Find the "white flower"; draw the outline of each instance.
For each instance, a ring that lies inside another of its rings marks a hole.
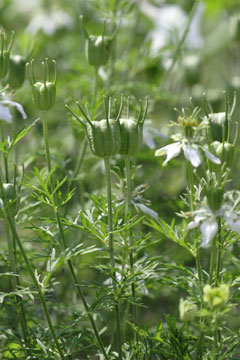
[[[217,218],[221,217],[225,219],[230,229],[240,234],[240,216],[235,213],[230,206],[224,205],[214,213],[210,208],[206,207],[192,212],[189,214],[195,218],[191,221],[185,229],[188,230],[198,227],[200,224],[200,229],[202,236],[202,248],[207,248],[211,241],[217,233],[218,229],[218,225]]]
[[[73,20],[71,16],[61,9],[55,8],[54,8],[49,12],[48,12],[40,10],[39,11],[35,13],[28,26],[27,27],[27,31],[32,34],[35,35],[41,30],[46,34],[44,35],[50,36],[55,35],[56,31],[62,28],[71,28],[73,24]]]
[[[12,117],[12,115],[8,107],[9,106],[8,105],[16,107],[16,108],[21,114],[23,118],[24,119],[28,118],[27,117],[26,113],[25,113],[22,105],[16,102],[8,100],[1,100],[0,103],[0,120],[4,120],[9,123],[11,123]],[[6,104],[7,106],[5,106]]]
[[[155,151],[155,156],[161,156],[166,154],[167,155],[166,159],[163,163],[163,166],[167,165],[167,164],[171,159],[176,157],[180,154],[181,150],[183,150],[185,158],[191,162],[191,163],[194,167],[198,167],[201,163],[202,162],[200,153],[199,149],[201,149],[205,154],[208,159],[217,164],[220,164],[221,162],[220,160],[203,147],[196,144],[189,144],[188,142],[182,141],[184,142],[176,142],[168,145],[159,149]]]

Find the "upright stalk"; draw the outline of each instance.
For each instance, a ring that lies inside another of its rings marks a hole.
[[[9,229],[9,225],[7,219],[5,215],[5,227],[8,246],[8,251],[10,266],[11,272],[14,273],[13,282],[13,290],[17,290],[17,288],[21,285],[20,282],[17,272],[17,267],[15,259],[14,251],[13,251],[11,235]],[[16,296],[17,310],[20,322],[24,340],[25,344],[27,345],[27,327],[26,322],[25,311],[22,300],[20,297]]]
[[[83,293],[77,279],[71,259],[67,261],[67,262],[75,288],[80,297],[85,309],[87,313],[95,335],[98,342],[99,346],[103,353],[106,360],[109,359],[102,342],[93,318],[89,310],[89,307],[86,301]],[[43,121],[43,126],[45,143],[45,147],[48,167],[49,174],[52,168],[51,163],[48,136],[48,131],[45,113],[44,112]],[[61,245],[64,250],[68,249],[63,229],[61,222],[57,204],[55,204],[55,200],[53,197],[54,207],[54,211],[57,222],[59,232],[61,239]],[[79,168],[81,165],[86,147],[86,140],[82,150],[82,155],[80,158],[80,164],[78,164]],[[53,190],[53,183],[50,178],[51,193]]]
[[[108,216],[109,238],[109,246],[110,264],[112,268],[113,272],[112,277],[113,275],[113,279],[112,283],[115,294],[115,304],[114,306],[115,310],[115,314],[116,328],[117,336],[118,350],[119,360],[122,360],[122,349],[121,342],[122,344],[121,335],[120,314],[118,297],[117,292],[117,282],[115,268],[114,246],[113,243],[113,220],[112,201],[111,184],[110,165],[110,161],[109,157],[105,157],[104,159],[106,175],[107,192],[108,206]]]
[[[194,199],[194,181],[192,163],[191,165],[190,161],[187,161],[188,178],[190,187],[190,195],[191,211],[193,211],[195,210]],[[202,299],[202,272],[200,260],[200,252],[197,243],[196,258],[196,264],[199,282],[199,285],[201,297]]]
[[[9,178],[8,163],[8,158],[7,154],[3,152],[3,157],[5,172],[5,178],[7,184],[9,182]],[[1,135],[1,139],[4,144],[5,138],[3,123],[3,120],[0,120]]]
[[[219,216],[218,221],[218,254],[217,261],[216,278],[216,284],[214,285],[218,285],[218,283],[220,279],[220,275],[222,263],[222,253],[223,247],[221,233],[221,219]]]
[[[131,202],[132,198],[131,183],[131,168],[130,159],[129,155],[126,155],[125,158],[126,179],[126,201],[125,210],[126,220],[128,216],[130,213],[131,215]],[[130,266],[132,274],[134,273],[134,264],[132,247],[133,245],[133,240],[131,236],[131,232],[132,231],[128,230],[129,246],[129,258]],[[132,305],[134,324],[138,326],[138,319],[137,308],[135,304]],[[133,299],[134,299],[136,295],[135,288],[135,283],[133,282],[131,286],[132,293]],[[134,331],[135,340],[138,341],[138,334]]]
[[[93,100],[96,99],[98,91],[98,81],[99,73],[98,75],[99,71],[99,67],[95,66],[94,75],[94,96]]]
[[[53,339],[57,350],[59,354],[61,359],[64,360],[66,359],[64,355],[63,351],[60,345],[56,334],[49,314],[45,300],[43,291],[42,291],[38,282],[35,276],[34,271],[25,251],[22,244],[16,229],[16,227],[8,208],[7,207],[6,201],[4,198],[4,210],[12,233],[16,241],[22,255],[27,268],[30,275],[37,291],[43,310],[45,316]],[[0,177],[0,188],[2,193],[4,194],[3,189],[3,184],[1,176]]]
[[[215,267],[215,263],[217,251],[217,236],[214,236],[213,240],[212,241],[211,260],[210,258],[209,278],[209,282],[211,286],[213,279]]]

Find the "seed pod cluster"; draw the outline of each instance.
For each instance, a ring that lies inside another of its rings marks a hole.
[[[105,35],[105,23],[104,21],[103,27],[102,34],[97,36],[98,35],[89,35],[84,25],[83,20],[83,16],[80,16],[80,19],[86,40],[86,57],[89,64],[97,68],[98,68],[107,64],[109,60],[112,48],[112,45],[116,34],[116,30],[115,33],[111,36],[109,36]]]
[[[10,43],[7,50],[4,50],[5,40],[4,35],[5,34],[1,33],[1,40],[0,57],[0,79],[4,78],[7,74],[9,69],[10,55],[13,43],[14,32],[12,32]]]
[[[43,82],[36,82],[34,73],[33,68],[33,64],[34,60],[32,60],[30,64],[28,62],[26,65],[28,72],[29,79],[32,87],[33,98],[33,102],[35,106],[38,110],[45,111],[50,110],[53,106],[55,102],[56,94],[56,81],[57,75],[56,64],[55,60],[51,60],[54,66],[54,77],[53,81],[50,81],[49,70],[48,60],[46,57],[45,62],[42,62],[43,72]],[[30,70],[31,67],[31,72]]]
[[[121,98],[121,102],[115,118],[111,118],[111,98],[107,101],[106,97],[104,97],[105,102],[106,118],[99,121],[91,121],[88,108],[84,109],[80,103],[77,104],[84,118],[85,119],[79,118],[67,105],[66,107],[72,114],[85,128],[90,148],[94,155],[103,158],[118,154],[125,155],[134,155],[139,151],[142,141],[143,124],[147,113],[147,102],[144,112],[142,108],[142,101],[138,118],[137,120],[127,117],[121,117],[123,105],[123,97]]]

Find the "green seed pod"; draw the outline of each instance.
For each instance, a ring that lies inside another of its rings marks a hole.
[[[0,58],[0,79],[4,78],[7,74],[9,69],[10,55],[10,54],[12,47],[13,42],[14,32],[12,32],[12,35],[8,49],[9,50],[4,50],[4,41],[5,43],[4,35],[5,34],[1,33],[1,41]]]
[[[142,107],[142,103],[141,101],[141,106],[139,114],[138,119],[136,120],[128,116],[126,117],[128,118],[120,118],[121,143],[120,154],[125,155],[133,155],[137,153],[139,151],[142,144],[143,130],[143,126],[146,116],[147,112],[148,102],[146,102],[146,105],[145,110],[143,113]],[[129,102],[128,104],[128,115],[129,113]]]
[[[209,208],[214,212],[218,210],[221,206],[222,205],[224,192],[223,188],[210,187],[206,189],[206,195]]]
[[[25,70],[26,62],[24,58],[20,55],[13,55],[15,56],[10,56],[9,66],[9,70],[7,78],[7,82],[12,89],[16,89],[21,87],[25,79]]]
[[[183,61],[184,79],[185,77],[186,83],[190,86],[192,86],[200,82],[201,74],[201,59],[199,55],[195,54],[191,54],[191,55],[186,56]]]
[[[109,60],[112,48],[113,41],[116,35],[116,30],[113,35],[114,36],[106,36],[105,33],[105,23],[104,21],[102,35],[96,36],[98,35],[89,35],[83,23],[83,18],[81,15],[80,19],[82,26],[86,39],[86,57],[89,64],[98,68],[107,64]]]
[[[108,103],[105,97],[106,118],[99,121],[92,121],[89,116],[88,111],[86,113],[82,106],[78,102],[77,104],[84,117],[86,121],[81,119],[67,106],[67,108],[73,115],[85,128],[88,141],[91,150],[94,155],[102,158],[109,157],[113,155],[119,154],[121,145],[121,141],[120,124],[119,119],[121,114],[122,108],[122,100],[119,110],[118,114],[116,119],[111,119],[111,97]]]
[[[44,111],[48,110],[52,108],[55,102],[56,94],[56,79],[57,77],[56,64],[55,60],[52,60],[54,67],[55,72],[54,76],[54,80],[51,82],[49,77],[49,73],[48,60],[47,57],[44,64],[44,62],[42,63],[43,69],[43,82],[36,82],[33,70],[33,64],[34,60],[31,61],[31,66],[28,62],[26,65],[28,72],[29,79],[32,87],[33,98],[33,102],[35,106],[38,110]],[[30,72],[30,65],[31,67],[31,75]]]
[[[225,164],[226,168],[231,168],[233,164],[235,155],[235,143],[231,144],[232,143],[226,142],[222,143],[217,141],[215,141],[210,145],[211,152],[215,155],[221,160],[221,164]],[[221,165],[220,165],[213,163],[209,164],[210,168],[211,171],[218,172],[221,170]]]

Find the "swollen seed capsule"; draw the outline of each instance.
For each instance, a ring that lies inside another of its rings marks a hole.
[[[50,81],[49,75],[48,58],[47,60],[46,58],[45,63],[42,63],[43,69],[43,82],[36,82],[33,70],[33,64],[34,60],[31,61],[31,65],[29,65],[29,63],[26,64],[28,72],[29,79],[32,87],[33,98],[33,102],[35,106],[38,110],[44,111],[48,110],[52,108],[55,102],[56,94],[56,79],[57,75],[56,68],[56,63],[53,59],[52,61],[54,65],[55,74],[54,75],[54,80]],[[29,66],[31,66],[31,73],[30,75],[30,71]]]
[[[12,31],[12,35],[8,49],[9,50],[4,50],[4,44],[5,42],[4,35],[5,34],[1,33],[1,41],[0,58],[0,79],[4,78],[7,75],[9,68],[10,54],[13,42],[14,31],[13,33]]]
[[[143,113],[142,106],[142,101],[139,116],[137,120],[134,119],[130,117],[124,118],[120,118],[121,143],[120,154],[125,155],[133,155],[137,153],[140,149],[142,144],[143,130],[143,125],[146,117],[148,104],[146,101],[146,107],[144,112]],[[129,108],[128,111],[127,111],[129,114]],[[129,103],[128,106],[129,107]]]
[[[92,121],[81,105],[78,102],[77,104],[84,117],[86,121],[81,119],[67,106],[67,108],[72,114],[85,128],[88,141],[91,150],[94,155],[102,158],[109,157],[113,155],[119,154],[121,145],[121,138],[119,118],[120,118],[122,106],[122,101],[121,103],[118,114],[116,119],[110,119],[111,111],[111,97],[108,103],[105,97],[106,113],[106,118],[99,121]]]
[[[12,89],[16,89],[21,87],[25,79],[25,70],[26,62],[24,58],[20,55],[13,55],[15,56],[10,56],[9,66],[9,70],[7,78],[7,82]]]
[[[89,64],[98,68],[107,64],[109,60],[112,48],[113,41],[116,34],[116,31],[111,37],[105,35],[105,21],[103,27],[102,35],[96,36],[98,35],[89,35],[83,23],[83,18],[81,15],[80,19],[82,26],[86,39],[86,57]]]
[[[221,206],[223,201],[223,197],[224,193],[223,188],[219,188],[211,187],[207,189],[206,190],[206,195],[209,208],[214,212],[218,210]]]

